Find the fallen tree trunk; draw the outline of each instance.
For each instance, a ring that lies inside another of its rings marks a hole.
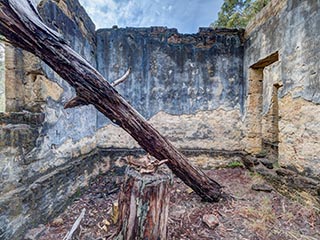
[[[47,27],[42,21],[36,9],[32,4],[30,0],[0,0],[0,32],[14,47],[19,47],[36,55],[46,63],[73,87],[75,88],[78,100],[72,99],[73,103],[93,104],[97,109],[115,123],[121,127],[133,137],[139,144],[144,149],[159,160],[168,159],[167,166],[171,169],[173,173],[193,189],[203,200],[212,201],[218,201],[221,196],[221,188],[219,184],[210,178],[199,169],[191,165],[185,157],[168,141],[156,130],[136,111],[128,104],[108,82],[104,79],[100,73],[78,54],[68,46],[58,33]],[[68,104],[72,106],[76,104]]]

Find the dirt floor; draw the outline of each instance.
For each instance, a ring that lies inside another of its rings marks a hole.
[[[318,210],[311,207],[304,206],[285,197],[273,190],[269,192],[252,190],[252,185],[259,184],[268,188],[267,183],[260,177],[240,167],[206,171],[210,176],[224,186],[224,191],[235,198],[215,203],[205,203],[180,180],[176,178],[172,191],[171,201],[169,213],[168,239],[249,239],[253,239],[298,240],[308,239],[313,240],[320,239],[320,216]],[[86,209],[85,217],[81,222],[77,239],[91,240],[96,239],[106,239],[115,231],[115,227],[112,223],[112,207],[117,198],[121,178],[113,176],[99,176],[91,185],[89,189],[73,202],[64,213],[42,228],[40,240],[62,240],[84,208]],[[203,217],[208,214],[212,216],[218,220],[219,225],[211,228],[203,222]]]

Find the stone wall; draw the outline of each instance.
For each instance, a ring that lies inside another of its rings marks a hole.
[[[258,157],[268,157],[272,167],[279,160],[280,165],[291,170],[280,168],[270,174],[274,180],[276,175],[280,181],[307,183],[315,194],[319,194],[320,162],[320,125],[318,120],[320,116],[319,53],[319,1],[273,0],[246,29],[244,36],[242,31],[235,30],[202,28],[197,34],[180,34],[176,30],[162,27],[117,29],[117,27],[95,31],[94,25],[77,0],[37,0],[39,11],[48,25],[62,34],[72,47],[101,72],[109,82],[121,77],[129,67],[131,71],[128,79],[117,87],[118,91],[154,126],[195,163],[205,168],[225,164],[229,161],[244,159],[242,149]],[[113,124],[91,106],[85,106],[64,110],[63,105],[75,95],[74,90],[44,63],[29,53],[7,46],[5,59],[6,69],[5,91],[6,95],[6,113],[0,113],[0,210],[0,239],[21,239],[25,229],[32,225],[45,222],[66,206],[70,198],[81,188],[87,186],[90,179],[115,167],[123,167],[123,157],[129,154],[140,155],[144,153],[128,134]],[[314,179],[295,177],[298,173]],[[271,166],[263,159],[261,163]],[[305,184],[294,184],[304,188]],[[267,171],[259,169],[262,175]]]
[[[242,32],[234,30],[218,30],[202,29],[198,34],[188,35],[179,34],[176,30],[159,27],[140,29],[129,28],[99,30],[96,34],[94,25],[77,0],[44,0],[39,2],[38,9],[44,20],[50,27],[62,34],[72,47],[95,67],[110,81],[120,77],[130,66],[131,70],[130,78],[116,89],[146,118],[188,156],[194,162],[204,167],[210,167],[227,164],[227,161],[240,160],[242,147],[240,141],[244,135],[241,117],[243,86],[242,68],[243,48],[241,40]],[[129,154],[140,155],[144,153],[129,135],[106,119],[91,106],[85,106],[64,110],[63,105],[76,95],[74,90],[44,63],[31,54],[7,45],[5,57],[6,73],[5,85],[6,91],[6,113],[0,114],[0,177],[1,181],[0,196],[0,239],[21,239],[26,229],[33,225],[46,222],[65,207],[70,199],[81,188],[87,186],[90,179],[115,167],[123,167],[123,157]]]
[[[196,34],[179,34],[176,29],[168,29],[163,27],[114,29],[101,29],[97,31],[97,54],[98,70],[110,81],[118,78],[131,68],[131,73],[127,81],[118,86],[117,90],[147,119],[164,135],[170,139],[178,148],[191,149],[242,150],[240,141],[243,137],[243,124],[241,118],[241,113],[243,86],[242,68],[243,48],[241,40],[241,31],[222,29],[215,30],[203,28]],[[131,146],[137,146],[99,114],[98,119],[98,126],[105,129],[105,138],[99,145],[116,147]]]
[[[0,112],[4,112],[5,110],[5,85],[4,68],[4,46],[1,42],[0,44]]]
[[[44,63],[31,54],[7,45],[5,54],[6,76],[5,83],[6,93],[6,113],[0,113],[0,179],[1,183],[0,192],[0,239],[22,239],[26,229],[33,225],[46,222],[65,207],[68,203],[68,199],[74,195],[81,188],[87,186],[90,179],[100,173],[108,170],[110,166],[110,160],[103,156],[93,148],[82,146],[90,146],[89,140],[85,140],[85,136],[92,136],[96,129],[96,120],[97,111],[91,106],[64,111],[63,105],[76,94],[74,90]],[[60,1],[42,0],[37,8],[47,24],[62,34],[74,49],[88,60],[92,65],[96,66],[95,50],[96,52],[95,26],[77,1]],[[85,116],[80,119],[79,115]]]
[[[260,147],[267,143],[278,149],[279,161],[281,166],[294,170],[303,175],[320,179],[320,131],[319,112],[320,94],[319,63],[320,59],[319,48],[320,41],[319,37],[320,31],[320,5],[319,1],[308,0],[304,1],[292,0],[274,0],[249,24],[245,34],[246,39],[245,46],[244,69],[245,79],[249,79],[246,88],[247,95],[246,100],[247,126],[256,126],[255,146],[250,152],[257,153],[267,150]],[[258,78],[252,77],[254,73],[261,73]],[[252,138],[247,137],[249,143],[254,144]],[[257,96],[258,101],[253,101],[253,96]]]

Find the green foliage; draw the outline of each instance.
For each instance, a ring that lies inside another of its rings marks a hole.
[[[227,168],[231,168],[244,167],[243,163],[242,163],[238,161],[233,161],[229,163],[228,164],[226,167]]]
[[[245,28],[248,23],[263,7],[267,5],[270,0],[225,0],[218,14],[218,18],[215,22],[211,24],[211,27],[218,28],[216,27],[235,28]]]

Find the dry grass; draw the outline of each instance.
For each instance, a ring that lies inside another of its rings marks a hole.
[[[258,192],[251,189],[252,184],[267,184],[260,176],[249,172],[242,168],[228,168],[224,169],[206,171],[210,176],[224,186],[224,191],[235,197],[230,200],[222,201],[218,203],[210,203],[202,202],[198,196],[193,192],[189,191],[187,186],[177,179],[172,190],[168,224],[168,239],[173,240],[188,240],[223,239],[228,240],[232,239],[255,240],[311,240],[320,239],[320,216],[318,210],[310,206],[305,206],[297,202],[291,200],[274,191],[270,192]],[[60,216],[64,221],[64,225],[58,226],[48,225],[43,240],[51,240],[61,239],[77,217],[80,210],[85,206],[92,215],[88,214],[81,225],[82,231],[87,237],[82,234],[79,239],[87,239],[89,235],[94,239],[112,234],[115,230],[115,225],[108,226],[107,231],[101,229],[97,227],[102,220],[107,219],[111,222],[111,216],[108,212],[117,196],[113,194],[101,198],[101,192],[106,191],[107,187],[114,188],[112,181],[107,183],[110,179],[101,177],[89,190]],[[214,229],[208,228],[202,221],[204,214],[214,214],[219,220],[219,226]]]
[[[235,213],[240,215],[244,220],[245,221],[245,225],[250,229],[250,231],[254,232],[259,236],[264,239],[270,234],[270,229],[276,221],[277,219],[275,211],[273,210],[271,202],[269,198],[265,197],[263,199],[262,197],[260,204],[259,204],[255,206],[249,205],[241,206]]]

